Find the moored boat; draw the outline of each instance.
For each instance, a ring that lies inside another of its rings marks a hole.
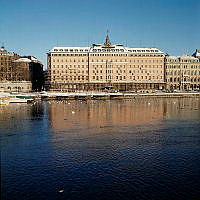
[[[10,98],[9,98],[8,102],[11,103],[28,103],[33,101],[33,99],[20,98],[16,97],[12,97]]]

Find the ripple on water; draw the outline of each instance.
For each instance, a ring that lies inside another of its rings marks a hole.
[[[117,101],[62,101],[43,102],[25,106],[16,105],[8,106],[4,112],[0,112],[1,151],[2,173],[2,192],[5,199],[50,199],[150,199],[155,200],[159,199],[194,200],[200,195],[199,191],[200,183],[199,177],[200,155],[200,133],[199,115],[200,105],[198,99],[140,99]]]

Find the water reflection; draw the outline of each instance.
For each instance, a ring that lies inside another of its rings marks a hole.
[[[141,125],[145,125],[153,123],[157,123],[164,118],[166,114],[164,108],[164,101],[154,100],[149,100],[147,101],[142,99],[140,100],[112,101],[81,101],[58,103],[60,102],[51,102],[49,106],[49,118],[52,123],[52,128],[56,130],[60,130],[84,128],[91,128],[93,127],[101,129],[102,128],[116,128],[120,126],[124,127],[131,126]]]
[[[14,120],[32,119],[34,120],[38,118],[39,120],[41,116],[41,120],[42,119],[44,115],[45,104],[40,102],[36,102],[32,104],[10,104],[6,106],[0,106],[0,119],[1,121]]]
[[[146,126],[149,130],[152,124],[159,126],[160,122],[165,119],[186,119],[200,119],[200,103],[199,99],[149,99],[138,99],[119,101],[81,101],[49,102],[49,119],[51,122],[52,128],[56,130],[74,130],[87,128],[88,129],[96,128],[96,131],[100,131],[100,129],[104,129],[113,128],[117,131],[119,131],[118,127],[123,128],[134,126],[143,126],[143,131]]]
[[[200,152],[200,99],[193,98],[165,99],[154,98],[142,99],[103,101],[62,101],[40,102],[24,105],[13,104],[5,107],[0,107],[0,124],[2,176],[2,190],[4,199],[50,199],[155,199],[195,200],[200,195],[199,191],[200,183],[199,178]],[[63,193],[58,192],[63,189]]]

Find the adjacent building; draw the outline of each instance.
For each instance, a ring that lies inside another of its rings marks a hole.
[[[173,56],[166,56],[165,59],[165,73],[166,89],[171,91],[176,90],[199,90],[200,88],[200,60],[198,57],[199,54],[196,54],[199,52],[195,51],[198,52],[194,55],[198,55],[196,57],[192,56],[184,55],[179,57]]]
[[[9,92],[24,92],[37,91],[41,91],[41,90],[43,86],[43,66],[35,57],[31,56],[26,56],[22,57],[14,53],[11,53],[7,51],[4,47],[1,47],[0,52],[0,91]]]
[[[47,84],[50,90],[68,91],[85,90],[99,90],[112,89],[122,91],[153,90],[165,88],[164,67],[164,60],[165,54],[157,48],[142,48],[126,47],[122,45],[113,45],[110,41],[108,34],[104,44],[94,44],[90,47],[54,47],[48,54],[48,79]]]

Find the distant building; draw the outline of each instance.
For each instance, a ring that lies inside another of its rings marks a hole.
[[[42,89],[43,83],[43,66],[35,57],[31,56],[26,56],[22,57],[14,53],[10,53],[6,51],[4,47],[1,47],[0,52],[0,91],[9,92],[22,92],[39,91]]]
[[[8,52],[3,46],[0,49],[0,81],[16,81],[17,79],[17,74],[16,69],[13,65],[13,61],[14,61],[20,58],[20,56],[14,53],[12,53]]]
[[[70,91],[83,90],[96,90],[113,89],[123,91],[150,90],[159,89],[165,89],[164,70],[164,58],[165,54],[157,48],[140,48],[126,47],[122,45],[112,45],[108,35],[104,44],[95,44],[90,47],[54,47],[48,54],[48,73],[47,80],[50,90]]]
[[[27,58],[32,61],[29,63],[30,79],[32,83],[32,90],[35,91],[41,91],[43,89],[44,85],[44,77],[43,66],[39,60],[33,56],[26,56],[22,58]]]
[[[179,57],[173,56],[166,56],[165,59],[165,77],[167,85],[167,89],[170,90],[199,90],[200,88],[200,59],[196,56],[192,56],[184,55]]]

